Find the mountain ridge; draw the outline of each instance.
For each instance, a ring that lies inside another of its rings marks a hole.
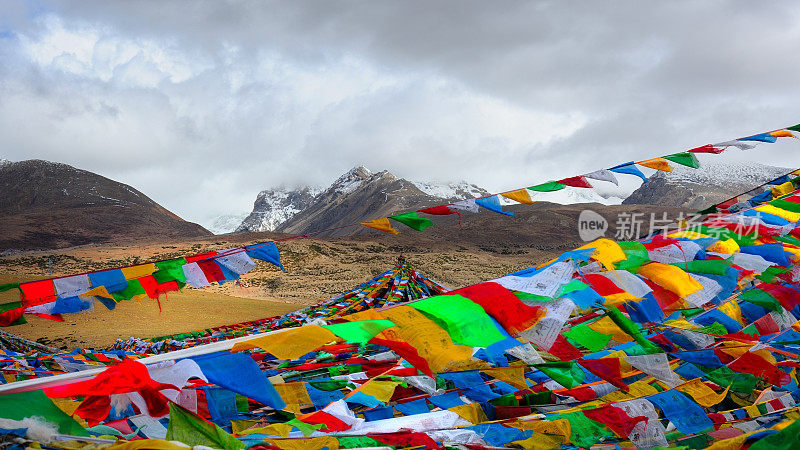
[[[383,212],[395,213],[407,209],[424,207],[487,195],[487,190],[464,181],[447,184],[411,181],[398,177],[386,170],[374,173],[363,166],[357,166],[342,175],[326,188],[306,187],[291,189],[282,186],[277,188],[263,190],[258,194],[252,211],[242,223],[236,228],[235,232],[251,232],[272,231],[290,233],[316,232],[323,229],[353,224],[371,218],[366,216]]]

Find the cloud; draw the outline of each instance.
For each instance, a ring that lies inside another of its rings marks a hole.
[[[463,179],[498,190],[605,167],[624,161],[675,152],[799,122],[794,103],[800,92],[795,81],[800,64],[792,55],[800,34],[799,8],[788,3],[704,2],[681,1],[655,4],[627,1],[606,3],[564,2],[386,2],[24,2],[0,0],[0,56],[0,144],[7,159],[40,158],[65,162],[132,184],[186,219],[205,221],[218,214],[248,210],[258,190],[280,184],[326,184],[359,163],[414,179],[449,181]],[[794,143],[782,143],[729,157],[783,165],[800,165]]]

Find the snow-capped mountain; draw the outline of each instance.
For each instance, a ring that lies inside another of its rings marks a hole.
[[[319,191],[318,189],[306,187],[298,189],[291,189],[284,187],[261,191],[255,200],[253,211],[242,220],[234,230],[238,232],[253,232],[274,231],[282,224],[309,206]]]
[[[672,172],[657,172],[649,178],[649,182],[639,187],[624,200],[623,204],[656,204],[664,206],[676,206],[697,209],[701,209],[747,191],[789,172],[792,169],[771,166],[755,163],[721,162],[705,162],[697,169],[675,165]]]
[[[361,165],[346,172],[325,189],[306,187],[295,189],[281,188],[265,190],[258,194],[253,210],[234,231],[277,231],[295,233],[302,233],[354,223],[372,218],[383,213],[387,215],[411,209],[452,202],[487,195],[487,191],[475,185],[463,182],[449,184],[426,182],[417,183],[398,177],[387,171],[373,173]]]

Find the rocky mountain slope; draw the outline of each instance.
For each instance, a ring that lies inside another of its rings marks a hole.
[[[765,182],[787,173],[792,169],[752,163],[721,163],[707,162],[697,169],[674,165],[672,173],[657,172],[649,178],[649,182],[641,186],[623,201],[623,204],[645,204],[682,207],[697,210],[722,201],[751,189]]]
[[[320,190],[307,187],[296,189],[291,189],[284,187],[278,188],[261,191],[255,200],[253,210],[234,230],[238,232],[245,231],[251,232],[274,231],[279,226],[310,205]]]
[[[19,162],[2,161],[0,167],[0,251],[12,249],[23,250],[60,248],[91,243],[98,243],[118,239],[195,237],[212,235],[209,231],[197,224],[185,221],[132,187],[84,170],[64,164],[38,160],[28,160]]]

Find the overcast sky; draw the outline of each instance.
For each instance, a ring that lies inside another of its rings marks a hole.
[[[0,0],[0,157],[15,160],[37,158],[63,162],[131,184],[182,217],[203,223],[217,214],[249,211],[259,190],[281,184],[328,184],[351,167],[361,165],[416,180],[466,180],[494,191],[527,185],[800,123],[800,6],[793,2],[740,1],[586,2],[388,1],[337,2],[331,1],[92,1]],[[719,157],[797,167],[800,163],[800,141],[794,140],[742,152],[731,150]]]

